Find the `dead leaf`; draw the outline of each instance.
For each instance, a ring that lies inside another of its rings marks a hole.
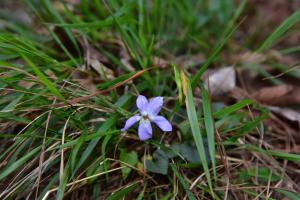
[[[92,72],[88,73],[90,72],[79,70],[77,70],[73,72],[72,75],[73,80],[79,83],[81,87],[82,87],[87,90],[91,92],[89,93],[94,93],[98,90],[97,89],[96,85],[102,82],[100,78],[94,78],[96,77],[92,75]]]
[[[23,87],[27,89],[30,89],[34,84],[35,86],[35,82],[32,81],[22,80],[18,83],[18,86]]]
[[[289,85],[281,85],[277,86],[265,87],[258,91],[258,92],[255,97],[258,101],[264,104],[270,105],[283,106],[289,106],[293,105],[300,104],[300,88],[295,86]]]
[[[110,79],[110,80],[115,78],[114,76],[114,72],[110,69],[104,65],[98,60],[94,59],[90,60],[90,65],[92,69],[93,69],[100,75],[101,79],[106,80],[106,79]]]
[[[266,56],[263,54],[259,54],[261,53],[246,51],[248,52],[242,53],[239,57],[238,55],[239,61],[240,62],[244,64],[258,64],[262,63],[266,60]]]
[[[87,65],[91,64],[89,62],[90,58],[92,60],[97,60],[102,63],[105,64],[109,63],[109,61],[106,56],[105,56],[101,53],[95,48],[91,45],[89,44],[87,38],[84,37],[80,42],[85,54],[85,59],[86,65]]]
[[[154,56],[152,60],[154,65],[159,67],[162,68],[166,68],[169,64],[166,60],[160,57]]]
[[[10,24],[12,21],[16,22],[21,23],[27,26],[31,26],[33,24],[33,20],[32,16],[25,7],[23,2],[21,1],[4,1],[2,0],[0,4],[1,5],[0,8],[1,18],[6,19],[6,16],[10,16],[9,17]],[[7,25],[6,22],[8,20],[1,20],[0,26]]]
[[[275,0],[271,1],[261,0],[247,0],[247,6],[244,12],[244,16],[247,16],[246,21],[239,27],[241,38],[246,38],[247,36],[255,34],[255,42],[263,41],[274,29],[276,27],[300,7],[300,0],[288,0],[290,1],[282,0]],[[282,39],[280,43],[288,47],[295,44],[299,44],[299,35],[296,30],[295,33],[290,35]],[[255,24],[255,26],[252,25]]]
[[[174,59],[177,66],[182,66],[183,68],[188,67],[194,66],[198,66],[202,64],[203,64],[203,61],[204,63],[206,59],[204,55],[202,54],[196,54],[194,55],[184,55],[176,56]]]
[[[122,59],[120,60],[123,65],[130,71],[132,72],[135,71],[134,67],[132,66],[128,59],[124,58],[120,58]]]
[[[210,92],[212,96],[219,96],[229,92],[236,86],[236,75],[235,70],[233,66],[229,66],[231,67],[226,67],[218,69],[208,70],[206,74],[203,76],[204,82],[209,88]]]
[[[103,55],[88,42],[87,38],[83,37],[80,41],[80,43],[83,49],[85,56],[84,54],[85,63],[79,68],[82,70],[75,71],[72,75],[73,79],[78,82],[84,88],[94,94],[97,90],[97,84],[101,83],[101,82],[114,79],[114,72],[103,63],[109,63],[108,59]]]
[[[295,110],[290,108],[284,108],[272,106],[268,106],[268,108],[269,110],[282,116],[289,120],[293,121],[297,121],[300,122],[300,111]]]

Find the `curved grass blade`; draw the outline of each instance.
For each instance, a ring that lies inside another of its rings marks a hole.
[[[256,51],[261,52],[269,48],[277,42],[290,28],[298,22],[300,21],[300,9],[295,12],[289,17],[280,24],[274,31],[263,43],[258,49],[258,50]]]

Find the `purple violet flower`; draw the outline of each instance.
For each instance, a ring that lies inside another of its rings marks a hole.
[[[125,131],[135,124],[135,123],[139,121],[138,133],[140,141],[145,141],[151,138],[152,136],[152,131],[151,122],[153,122],[162,130],[167,132],[168,131],[172,131],[172,126],[170,122],[164,117],[157,114],[160,112],[160,111],[163,104],[163,97],[155,97],[151,99],[148,101],[146,97],[142,95],[137,96],[136,104],[140,113],[140,115],[135,115],[131,117],[127,120],[125,125],[123,129],[121,129],[121,131]]]

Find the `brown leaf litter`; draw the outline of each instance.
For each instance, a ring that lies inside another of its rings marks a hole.
[[[270,105],[283,106],[290,106],[300,104],[300,87],[295,86],[291,85],[287,85],[283,84],[283,85],[267,87],[265,87],[259,90],[255,96],[256,100],[264,104]]]

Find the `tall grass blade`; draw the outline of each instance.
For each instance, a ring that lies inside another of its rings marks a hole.
[[[186,76],[182,70],[181,72],[181,77],[183,89],[183,93],[184,93],[186,97],[185,101],[187,112],[187,113],[191,128],[195,143],[201,160],[205,175],[207,179],[209,187],[213,196],[213,191],[211,178],[208,166],[208,164],[205,151],[205,147],[203,141],[199,123],[198,124],[198,119],[196,110],[193,97],[191,84],[189,79]]]
[[[210,98],[209,94],[207,90],[203,84],[201,84],[201,91],[203,103],[202,103],[204,118],[205,125],[208,141],[209,153],[212,164],[214,177],[216,181],[216,170],[215,151],[215,135],[214,137],[215,132],[214,121],[213,121],[211,105]]]

